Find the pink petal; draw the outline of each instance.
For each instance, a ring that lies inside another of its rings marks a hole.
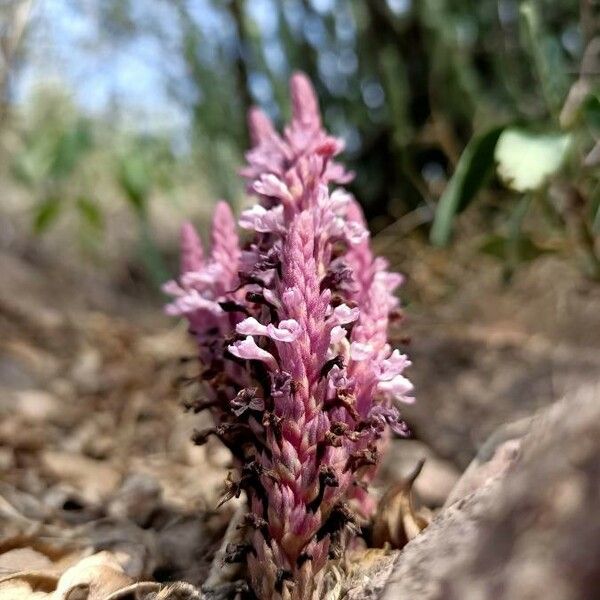
[[[414,398],[407,395],[415,389],[412,384],[408,379],[401,375],[397,375],[388,381],[380,381],[377,386],[378,391],[389,394],[395,398],[395,399],[408,404],[414,403]]]
[[[292,204],[293,202],[293,198],[286,184],[273,174],[267,174],[260,177],[259,181],[255,182],[253,186],[254,191],[265,196],[269,196],[279,198],[283,203]]]
[[[371,357],[373,353],[373,348],[371,344],[367,343],[356,342],[352,342],[351,345],[350,353],[352,360],[357,361],[362,361],[367,359]]]
[[[270,323],[267,327],[267,334],[274,340],[282,342],[291,342],[296,340],[300,334],[301,328],[298,322],[295,319],[281,320],[277,327]]]
[[[353,322],[357,320],[360,314],[360,309],[357,307],[351,308],[345,304],[341,304],[334,309],[329,321],[336,326],[346,324]]]
[[[394,376],[399,375],[403,372],[405,368],[409,367],[412,364],[406,355],[402,354],[396,348],[389,357],[381,362],[381,371],[379,379],[383,381],[392,379]]]
[[[206,310],[216,315],[220,315],[224,312],[217,302],[205,298],[195,290],[192,290],[187,293],[166,306],[164,311],[169,315],[173,316],[186,315],[192,313],[198,310]]]
[[[309,79],[304,73],[297,72],[292,75],[290,82],[290,89],[292,100],[292,106],[293,118],[299,125],[307,127],[319,127],[321,122],[317,98],[315,91]]]
[[[180,266],[180,270],[181,274],[191,271],[197,271],[202,267],[204,259],[204,255],[201,241],[193,225],[186,221],[181,227],[180,240],[181,253]]]
[[[268,335],[267,328],[265,325],[261,324],[258,320],[253,317],[248,317],[236,325],[236,331],[241,334],[246,335]]]
[[[273,136],[275,132],[272,122],[269,118],[263,111],[256,107],[252,107],[248,112],[248,124],[251,140],[253,145],[257,145]]]
[[[161,290],[166,294],[173,296],[180,296],[185,294],[185,290],[174,280],[170,280],[161,286]]]
[[[366,240],[369,236],[369,232],[362,224],[355,222],[346,222],[344,229],[344,233],[347,240],[350,244],[355,245],[359,244]]]
[[[330,335],[330,344],[336,344],[340,342],[347,337],[347,330],[342,327],[338,325],[332,328]]]
[[[278,366],[276,361],[273,355],[258,346],[252,336],[247,336],[244,340],[236,342],[235,344],[228,346],[228,349],[231,354],[239,358],[249,360],[258,360],[264,362],[271,368],[275,370]]]
[[[243,211],[240,216],[239,223],[240,227],[247,229],[254,230],[261,233],[280,232],[283,228],[283,207],[280,205],[270,210],[266,209],[260,205],[255,205],[250,209]]]

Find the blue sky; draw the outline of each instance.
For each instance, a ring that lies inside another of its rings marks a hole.
[[[42,0],[35,5],[30,26],[27,58],[15,82],[15,97],[18,102],[23,101],[40,83],[51,82],[66,86],[74,96],[75,102],[85,110],[94,113],[104,113],[114,100],[121,105],[158,118],[181,124],[186,119],[185,110],[167,94],[165,73],[180,70],[183,78],[182,65],[178,65],[151,36],[145,36],[111,46],[104,36],[98,36],[97,17],[94,13],[96,2],[78,2],[78,8],[68,0]],[[166,9],[160,17],[163,26],[170,13]],[[155,2],[152,9],[157,11],[164,5],[160,2]],[[142,8],[144,2],[134,3]]]

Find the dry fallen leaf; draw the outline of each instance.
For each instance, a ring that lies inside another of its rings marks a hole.
[[[5,576],[0,578],[0,600],[37,600],[43,598],[50,598],[50,595],[56,584],[57,576],[48,573],[32,571],[24,571]]]
[[[104,551],[83,559],[62,574],[52,600],[77,600],[81,598],[87,600],[103,600],[111,594],[132,584],[133,580],[125,574],[120,564],[111,553]]]
[[[423,507],[416,509],[414,505],[412,490],[413,484],[421,471],[424,464],[422,459],[409,476],[389,488],[380,501],[374,518],[373,531],[373,546],[382,547],[386,544],[390,544],[394,548],[401,548],[409,541],[418,535],[431,521],[431,512]]]
[[[203,600],[203,594],[196,587],[184,582],[174,582],[161,589],[156,595],[152,594],[146,600]]]
[[[50,558],[41,552],[29,547],[23,548],[16,548],[2,554],[0,554],[0,575],[13,573],[26,570],[42,570],[52,566],[52,562]]]
[[[133,599],[137,600],[142,598],[145,600],[148,598],[148,594],[161,590],[161,584],[154,582],[138,582],[112,593],[102,600],[129,600]]]
[[[39,600],[51,598],[47,592],[41,590],[37,590],[31,586],[29,582],[24,579],[12,579],[5,581],[0,581],[0,600]]]
[[[107,462],[92,459],[75,453],[49,450],[43,452],[41,456],[42,464],[49,473],[60,481],[72,484],[90,504],[99,503],[108,497],[116,488],[120,481],[120,473]]]

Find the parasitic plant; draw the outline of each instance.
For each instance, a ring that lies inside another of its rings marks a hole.
[[[368,516],[372,508],[366,489],[374,473],[387,429],[406,434],[396,403],[412,401],[412,386],[402,373],[410,361],[387,343],[388,321],[400,312],[393,291],[402,281],[401,276],[387,271],[385,260],[373,256],[361,210],[351,195],[339,187],[353,176],[334,160],[344,144],[323,130],[315,94],[306,76],[296,73],[291,80],[293,117],[281,136],[265,114],[254,108],[249,114],[252,143],[242,174],[259,203],[241,213],[239,227],[249,232],[240,246],[233,215],[225,202],[216,205],[210,255],[205,256],[196,232],[189,223],[182,228],[180,277],[164,286],[173,299],[166,309],[169,315],[185,315],[198,345],[205,393],[193,408],[211,410],[215,426],[194,434],[196,444],[215,434],[232,452],[237,474],[228,478],[226,499],[246,492],[248,544],[231,546],[228,559],[245,561],[252,588],[260,599],[320,599],[326,560],[340,556],[359,519]]]

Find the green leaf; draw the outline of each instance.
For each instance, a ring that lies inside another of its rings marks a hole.
[[[39,234],[44,232],[55,222],[59,215],[62,206],[60,200],[55,197],[48,197],[41,202],[36,208],[34,213],[33,226],[35,232]]]
[[[510,241],[507,237],[496,233],[485,238],[478,249],[483,253],[503,261],[507,261],[508,259]],[[554,252],[552,249],[541,247],[529,237],[522,235],[517,242],[517,252],[520,262],[525,262],[534,260],[540,256]]]
[[[505,260],[506,252],[506,237],[498,234],[491,234],[493,235],[486,236],[483,241],[479,246],[479,251],[485,254],[501,260]]]
[[[158,288],[169,278],[169,272],[165,264],[161,254],[152,235],[150,227],[147,221],[143,218],[139,220],[140,232],[140,258],[153,284]]]
[[[89,128],[85,121],[81,120],[73,128],[66,131],[61,134],[56,143],[55,152],[50,172],[53,177],[58,180],[67,178],[73,171],[80,159],[91,146],[91,136]]]
[[[600,235],[600,187],[597,187],[593,195],[592,200],[592,232],[596,235]]]
[[[77,209],[82,220],[87,225],[92,229],[98,231],[102,229],[104,225],[104,219],[102,213],[99,208],[97,203],[86,197],[79,197],[76,203]]]
[[[529,249],[522,246],[531,240],[525,236],[522,228],[525,217],[531,205],[531,195],[524,195],[518,202],[512,211],[508,226],[507,251],[508,266],[511,272],[515,270],[518,265],[525,260],[526,252]]]
[[[598,95],[590,94],[583,103],[583,113],[585,121],[592,132],[596,135],[600,135],[600,98]]]
[[[144,214],[146,209],[146,202],[152,184],[147,163],[140,154],[132,154],[122,159],[119,165],[117,177],[120,185],[124,192],[127,199],[134,209],[136,213],[140,215]]]
[[[486,180],[494,164],[494,150],[504,127],[496,127],[485,133],[470,140],[461,156],[456,169],[438,203],[430,236],[431,242],[439,247],[447,244],[450,238],[454,217],[463,210],[473,199]]]
[[[524,44],[529,50],[547,107],[552,114],[558,115],[567,93],[569,83],[563,51],[558,40],[546,32],[536,4],[531,1],[521,3],[520,12],[522,23],[522,32],[524,36]]]
[[[549,177],[555,174],[561,167],[569,150],[571,143],[571,136],[567,134],[550,133],[538,134],[519,129],[507,129],[501,135],[495,148],[495,158],[498,164],[498,173],[500,177],[508,187],[516,191],[523,192],[539,189]]]
[[[43,135],[40,135],[28,144],[24,150],[17,155],[12,166],[13,174],[19,182],[29,187],[33,188],[38,185],[47,177],[52,165],[54,149],[54,141]]]

